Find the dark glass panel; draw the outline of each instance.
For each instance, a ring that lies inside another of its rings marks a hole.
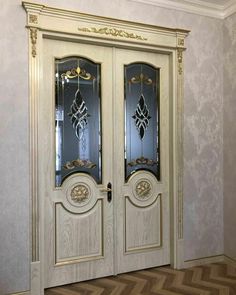
[[[156,176],[159,181],[160,179],[159,132],[159,69],[144,63],[133,63],[125,66],[125,171],[126,181],[132,173],[138,170],[148,170]]]
[[[73,173],[80,172],[88,173],[99,183],[101,183],[102,172],[101,171],[101,140],[100,103],[101,99],[100,94],[100,65],[84,58],[72,57],[71,58],[55,59],[55,96],[56,101],[55,106],[55,121],[56,153],[56,177],[55,182],[56,186],[60,186],[65,178]]]

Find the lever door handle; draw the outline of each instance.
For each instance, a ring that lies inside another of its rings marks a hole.
[[[112,192],[112,189],[108,188],[103,188],[105,189],[100,189],[101,192]]]
[[[100,189],[101,192],[106,192],[107,194],[107,198],[108,202],[111,202],[112,198],[112,184],[110,182],[107,184],[107,188]]]

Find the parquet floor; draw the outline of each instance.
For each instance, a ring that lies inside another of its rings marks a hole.
[[[169,267],[163,267],[155,268],[133,272],[119,275],[115,277],[110,277],[104,278],[48,289],[45,292],[46,295],[156,295],[154,294],[163,295],[236,295],[236,266],[228,264],[221,262],[223,263],[215,263],[183,270],[174,270]]]

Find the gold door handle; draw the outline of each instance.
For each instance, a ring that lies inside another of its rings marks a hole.
[[[103,192],[107,193],[107,198],[108,202],[111,202],[112,198],[112,185],[110,182],[108,183],[106,188],[100,189],[101,192]]]
[[[105,189],[100,189],[101,192],[112,192],[112,189],[110,188],[103,188]]]

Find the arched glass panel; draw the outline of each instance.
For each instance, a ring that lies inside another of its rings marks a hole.
[[[73,173],[80,172],[88,173],[99,183],[101,183],[102,172],[101,149],[101,121],[100,106],[101,102],[100,91],[100,64],[97,64],[85,58],[77,57],[57,59],[55,61],[55,146],[56,150],[55,153],[56,161],[55,186],[60,186],[65,178]]]
[[[144,63],[131,63],[133,64],[126,65],[124,70],[125,74],[125,175],[126,179],[137,170],[148,170],[156,176],[159,181],[160,179],[159,129],[159,69]]]

